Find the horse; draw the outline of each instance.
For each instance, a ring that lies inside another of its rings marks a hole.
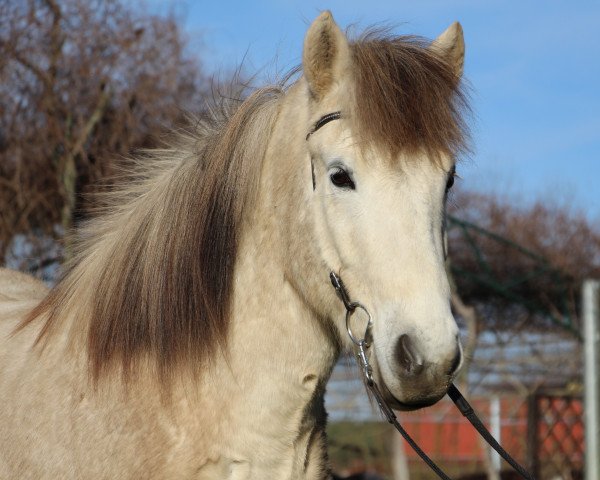
[[[455,22],[433,42],[374,29],[349,39],[326,11],[306,29],[300,72],[286,83],[259,88],[233,104],[215,109],[175,135],[164,148],[139,153],[120,187],[106,194],[99,214],[80,227],[71,262],[52,290],[23,274],[2,270],[0,283],[0,479],[332,479],[327,460],[324,395],[329,376],[341,352],[353,349],[344,319],[345,307],[328,280],[331,272],[338,274],[353,299],[359,300],[372,317],[368,353],[374,376],[387,402],[395,409],[413,410],[434,403],[445,394],[462,361],[458,328],[450,307],[450,288],[445,269],[445,202],[454,180],[456,159],[468,149],[467,102],[462,79],[464,44],[461,26]]]

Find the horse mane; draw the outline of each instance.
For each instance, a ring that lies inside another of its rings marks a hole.
[[[228,331],[234,271],[244,214],[253,206],[262,161],[284,91],[283,87],[268,87],[257,91],[228,111],[217,110],[201,120],[191,132],[179,132],[171,146],[141,154],[131,175],[127,175],[122,187],[108,193],[100,215],[79,230],[74,257],[62,279],[20,325],[22,329],[39,317],[45,320],[35,343],[47,340],[63,317],[88,318],[87,322],[74,321],[72,330],[85,335],[90,369],[95,382],[112,367],[121,366],[125,378],[131,376],[132,368],[150,358],[162,383],[168,383],[181,365],[197,373],[226,342]],[[401,152],[422,151],[455,155],[466,149],[467,130],[462,115],[468,107],[460,82],[450,66],[418,37],[393,37],[381,30],[371,30],[351,43],[355,94],[345,96],[340,107],[362,143],[376,146],[394,156]]]
[[[453,69],[442,56],[429,47],[431,41],[415,36],[393,36],[385,29],[371,28],[351,43],[355,92],[349,105],[344,106],[353,125],[353,129],[362,146],[376,145],[379,153],[389,153],[392,160],[401,152],[410,154],[425,151],[434,162],[443,153],[453,156],[468,152],[469,133],[464,118],[470,111],[464,85]]]
[[[186,365],[197,371],[227,339],[234,270],[244,213],[251,207],[256,193],[260,167],[277,113],[278,100],[283,95],[283,87],[269,87],[257,91],[235,106],[214,109],[189,132],[178,132],[170,147],[144,152],[135,160],[136,166],[118,189],[107,194],[99,215],[81,228],[76,239],[76,254],[63,278],[22,323],[21,328],[41,316],[46,318],[35,344],[49,337],[62,317],[72,315],[89,318],[89,322],[76,323],[75,330],[87,327],[87,348],[90,370],[95,381],[112,366],[121,365],[126,379],[142,359],[152,359],[162,383],[169,382],[177,365]]]

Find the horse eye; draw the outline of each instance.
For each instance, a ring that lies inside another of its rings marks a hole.
[[[330,175],[330,179],[333,184],[334,185],[339,188],[345,188],[355,190],[355,185],[353,181],[345,170],[338,168],[335,172]]]
[[[446,185],[446,191],[449,191],[452,187],[453,186],[455,181],[455,177],[457,176],[455,168],[453,168],[449,174]]]

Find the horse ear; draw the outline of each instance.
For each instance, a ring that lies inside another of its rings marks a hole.
[[[447,28],[437,39],[433,41],[430,47],[443,57],[453,69],[456,76],[460,77],[463,72],[465,47],[462,28],[459,22],[455,22]]]
[[[336,79],[340,77],[350,60],[350,49],[347,39],[334,20],[330,11],[325,11],[319,15],[309,28],[305,37],[303,53],[303,70],[311,93],[315,99],[320,100],[331,88]]]

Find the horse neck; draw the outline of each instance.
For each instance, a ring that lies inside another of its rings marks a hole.
[[[337,329],[330,321],[340,315],[340,304],[334,293],[329,279],[330,267],[324,260],[323,243],[318,232],[323,231],[313,214],[315,198],[311,160],[308,150],[307,135],[311,122],[308,100],[309,96],[305,82],[299,81],[288,91],[280,109],[280,113],[265,158],[261,185],[263,217],[270,220],[269,229],[276,240],[280,263],[286,284],[302,302],[303,308],[309,309],[311,321],[319,325],[320,343],[339,352],[341,342]]]
[[[289,252],[284,232],[286,224],[277,221],[278,216],[261,214],[262,221],[258,221],[243,235],[236,270],[236,277],[233,297],[231,329],[229,335],[230,355],[237,357],[243,370],[249,367],[257,372],[269,372],[268,377],[273,378],[274,370],[285,373],[286,378],[278,380],[283,383],[296,383],[307,377],[326,381],[339,353],[338,347],[319,317],[307,302],[287,272],[284,259]],[[265,207],[266,203],[260,202],[261,207]]]
[[[312,243],[309,232],[314,229],[298,214],[307,210],[305,186],[302,181],[311,182],[310,165],[306,156],[304,117],[309,117],[301,103],[302,93],[300,86],[293,86],[283,99],[278,120],[264,160],[256,207],[244,230],[237,263],[232,315],[232,352],[244,359],[244,364],[265,371],[276,369],[290,373],[299,381],[304,378],[326,381],[340,352],[337,339],[307,296],[314,282],[321,283],[313,278],[318,271],[313,268],[316,264],[322,269],[315,252],[302,243]],[[290,263],[304,263],[302,278],[294,274]],[[328,272],[322,270],[326,281]]]

